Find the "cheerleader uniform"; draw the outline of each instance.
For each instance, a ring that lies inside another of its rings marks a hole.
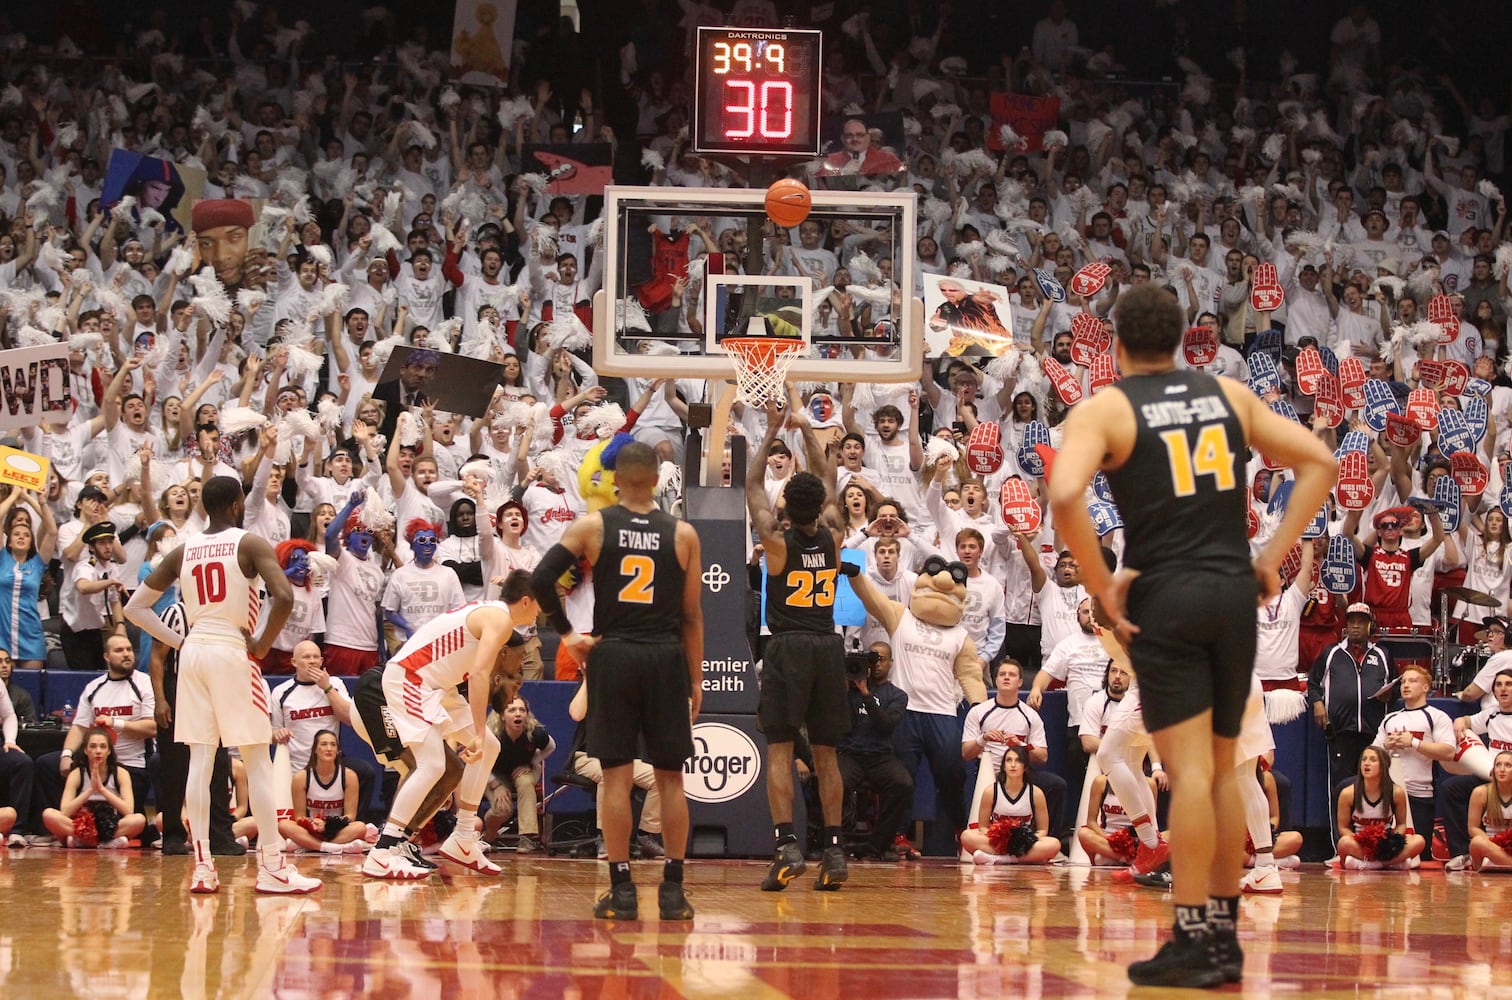
[[[1024,820],[1033,825],[1033,810],[1032,791],[1034,786],[1026,781],[1023,789],[1017,797],[1010,797],[1000,781],[994,784],[994,794],[992,814],[993,819],[1015,818]]]
[[[1394,810],[1392,804],[1384,801],[1384,794],[1378,800],[1372,800],[1366,797],[1362,789],[1357,789],[1356,801],[1354,802],[1351,819],[1351,829],[1355,834],[1368,825],[1382,823],[1389,829],[1394,829],[1395,825]]]
[[[314,818],[328,818],[334,816],[344,816],[345,804],[345,766],[338,760],[336,772],[329,784],[322,784],[314,767],[307,768],[307,773],[305,812],[307,816]]]

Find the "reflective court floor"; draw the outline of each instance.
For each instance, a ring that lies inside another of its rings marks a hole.
[[[365,881],[353,857],[300,858],[299,868],[326,880],[323,890],[310,897],[258,897],[251,859],[220,859],[220,895],[188,896],[189,859],[136,851],[106,852],[29,849],[0,853],[0,997],[417,998],[848,998],[1155,996],[1160,990],[1130,990],[1123,967],[1153,953],[1170,919],[1169,898],[1082,868],[984,869],[942,863],[852,866],[850,883],[837,893],[815,893],[807,875],[778,895],[756,890],[764,866],[753,862],[689,862],[688,892],[699,913],[690,927],[655,919],[656,863],[635,864],[644,920],[612,924],[591,920],[591,905],[606,875],[596,862],[502,856],[503,875],[481,876],[444,862],[440,873],[421,885]],[[1512,988],[1512,875],[1328,872],[1315,865],[1284,874],[1284,895],[1243,899],[1244,984],[1221,991],[1228,995],[1486,997]]]

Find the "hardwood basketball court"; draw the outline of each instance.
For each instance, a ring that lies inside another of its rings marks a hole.
[[[1152,954],[1172,917],[1168,897],[1084,868],[977,868],[940,862],[852,865],[850,882],[840,893],[814,893],[806,875],[780,895],[758,892],[762,863],[690,861],[687,881],[698,916],[690,926],[664,924],[654,917],[659,863],[635,863],[644,920],[613,924],[590,919],[591,904],[606,878],[598,862],[495,854],[504,874],[481,876],[449,864],[422,885],[364,880],[353,857],[304,857],[298,867],[325,880],[324,889],[309,898],[256,896],[252,859],[218,859],[223,888],[217,896],[188,896],[189,859],[139,851],[0,850],[0,883],[7,903],[0,938],[0,989],[6,997],[416,998],[422,1000],[511,997],[662,998],[1107,997],[1129,992],[1125,963]],[[1512,879],[1499,875],[1327,871],[1313,864],[1284,874],[1284,895],[1243,899],[1244,984],[1228,994],[1487,996],[1512,982],[1512,917],[1503,902]]]

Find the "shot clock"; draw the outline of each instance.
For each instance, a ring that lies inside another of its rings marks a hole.
[[[822,35],[818,30],[717,27],[698,28],[695,97],[692,128],[693,148],[700,153],[817,156],[819,152],[819,114]]]

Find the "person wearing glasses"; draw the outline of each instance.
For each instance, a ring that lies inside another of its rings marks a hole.
[[[1482,619],[1483,631],[1475,633],[1474,638],[1480,641],[1480,645],[1469,647],[1460,654],[1454,664],[1455,670],[1461,670],[1469,657],[1480,656],[1480,664],[1471,681],[1453,695],[1458,699],[1468,703],[1478,702],[1481,710],[1495,709],[1497,702],[1493,688],[1495,678],[1501,671],[1512,668],[1512,653],[1507,646],[1507,635],[1512,626],[1512,619],[1505,615],[1495,615]]]
[[[1431,532],[1430,537],[1415,549],[1403,546],[1403,528],[1408,518],[1416,513],[1411,507],[1398,506],[1381,511],[1373,518],[1374,531],[1362,538],[1358,535],[1360,512],[1352,510],[1346,517],[1340,532],[1353,543],[1358,563],[1365,570],[1364,603],[1370,607],[1377,628],[1405,628],[1413,625],[1410,610],[1412,575],[1431,558],[1443,543],[1445,537],[1441,519],[1436,516],[1425,517]]]

